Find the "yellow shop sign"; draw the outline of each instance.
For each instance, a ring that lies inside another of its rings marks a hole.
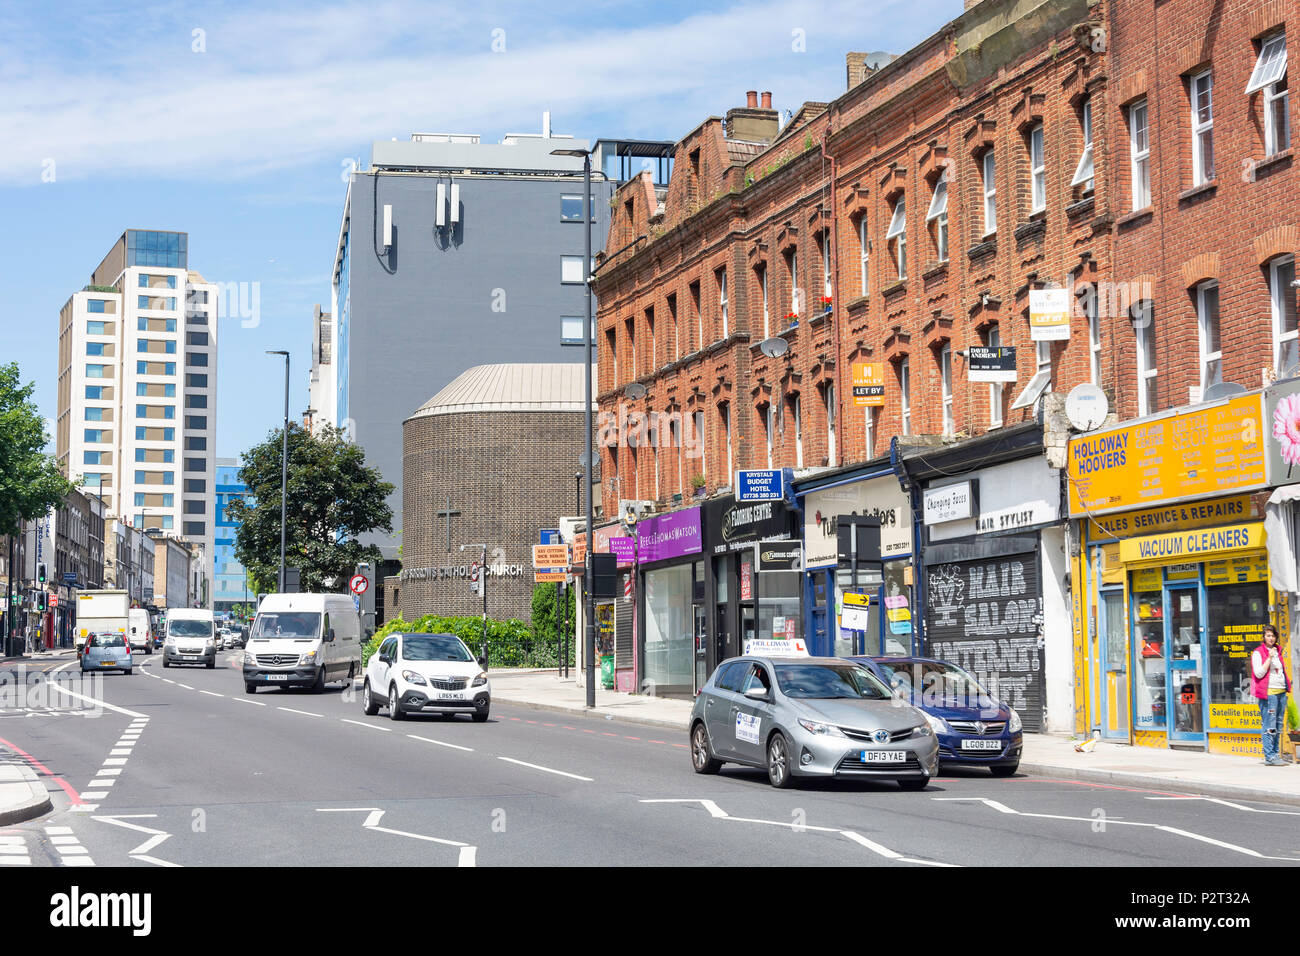
[[[1127,563],[1184,563],[1197,561],[1226,552],[1264,548],[1264,524],[1256,522],[1245,524],[1215,528],[1154,535],[1122,540],[1120,544],[1121,560]]]

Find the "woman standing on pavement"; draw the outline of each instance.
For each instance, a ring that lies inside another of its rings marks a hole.
[[[1290,685],[1289,674],[1281,657],[1277,629],[1271,624],[1265,624],[1263,634],[1263,642],[1251,654],[1252,683],[1254,695],[1259,700],[1265,765],[1273,766],[1285,765],[1279,754],[1279,741],[1286,709],[1287,692]]]

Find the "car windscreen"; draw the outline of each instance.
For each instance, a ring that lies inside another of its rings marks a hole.
[[[782,693],[788,697],[799,699],[859,699],[876,700],[889,699],[891,695],[888,689],[864,668],[851,664],[808,664],[775,664],[777,683]]]
[[[972,702],[989,698],[989,694],[972,675],[952,664],[940,661],[902,661],[889,663],[877,661],[876,665],[881,671],[887,683],[913,697],[921,696],[936,701]]]
[[[408,635],[402,640],[401,655],[404,660],[413,661],[440,661],[469,662],[474,660],[458,637],[452,635]]]
[[[258,614],[253,627],[252,639],[292,639],[317,638],[320,633],[321,615],[317,612],[266,612]]]
[[[211,637],[213,633],[213,626],[211,621],[199,619],[173,619],[168,622],[168,634],[177,637],[191,637],[204,638]]]
[[[122,635],[116,634],[94,635],[91,640],[91,645],[96,648],[115,647],[121,647],[125,646],[125,641]]]

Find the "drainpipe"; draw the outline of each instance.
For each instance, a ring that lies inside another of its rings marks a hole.
[[[903,490],[907,493],[912,514],[913,578],[913,606],[912,655],[922,654],[924,639],[925,577],[923,558],[923,541],[922,504],[919,489],[912,480],[900,448],[898,436],[892,436],[890,446],[890,462]]]
[[[832,268],[832,312],[831,321],[833,333],[835,363],[834,380],[837,426],[835,467],[844,462],[847,431],[847,420],[844,414],[844,391],[841,386],[842,358],[842,331],[840,319],[842,300],[839,281],[838,228],[835,215],[836,177],[836,158],[827,152],[827,142],[834,129],[833,116],[828,121],[822,144],[823,155],[829,164],[829,195],[828,202],[831,227],[828,231],[827,254],[831,256]]]

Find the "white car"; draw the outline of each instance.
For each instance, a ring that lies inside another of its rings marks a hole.
[[[390,634],[366,664],[362,694],[363,711],[367,715],[375,715],[385,705],[392,720],[402,720],[407,714],[427,712],[450,716],[468,712],[477,723],[489,718],[491,695],[485,657],[476,659],[459,637],[451,634],[415,634]]]

